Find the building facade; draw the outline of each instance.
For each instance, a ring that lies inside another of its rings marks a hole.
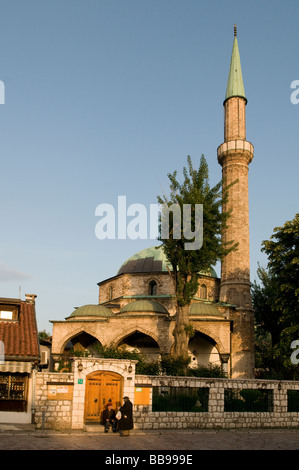
[[[254,378],[254,338],[253,313],[250,292],[248,170],[253,157],[253,145],[246,140],[246,107],[247,101],[244,90],[236,29],[224,105],[224,141],[217,149],[218,161],[222,168],[223,185],[235,184],[229,187],[229,196],[225,210],[231,210],[231,216],[223,233],[223,243],[233,241],[238,243],[237,249],[226,256],[222,261],[220,279],[213,269],[199,275],[198,290],[190,305],[189,320],[193,327],[194,334],[189,341],[190,367],[202,365],[215,364],[221,365],[229,378]],[[116,275],[99,283],[99,300],[97,305],[85,305],[76,309],[62,321],[53,321],[52,354],[56,369],[66,373],[64,358],[81,352],[88,353],[90,357],[97,357],[96,343],[105,346],[113,345],[131,350],[135,349],[147,356],[148,360],[156,360],[163,354],[171,354],[174,341],[173,333],[176,318],[175,301],[175,293],[171,275],[171,270],[161,247],[151,247],[135,254],[122,264]],[[100,392],[105,370],[92,370]],[[123,380],[121,374],[108,378],[116,381]],[[86,388],[93,376],[86,376]],[[85,400],[89,399],[85,388]]]
[[[33,422],[35,410],[35,379],[40,359],[40,353],[36,320],[35,307],[35,295],[26,295],[26,300],[2,298],[0,298],[0,340],[2,352],[0,359],[0,422],[5,423],[22,423],[27,424]]]

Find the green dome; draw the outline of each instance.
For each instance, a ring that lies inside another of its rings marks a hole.
[[[141,300],[133,301],[122,307],[119,313],[136,312],[148,312],[157,313],[168,314],[167,310],[164,306],[159,303],[155,301],[149,300],[143,299],[145,300]]]
[[[218,316],[222,317],[222,315],[215,306],[204,302],[201,303],[199,302],[195,303],[192,303],[189,311],[190,315],[211,316]]]
[[[74,310],[68,318],[68,319],[72,319],[74,318],[76,319],[80,317],[109,317],[114,315],[111,311],[111,310],[106,307],[102,305],[84,305]]]
[[[162,248],[153,246],[149,248],[144,249],[137,253],[132,256],[124,262],[118,272],[118,274],[126,273],[141,272],[156,272],[167,271],[167,264],[169,264]]]
[[[162,245],[160,246],[154,246],[140,251],[135,254],[125,261],[122,265],[117,274],[132,273],[164,272],[167,272],[167,265],[171,271],[170,263],[168,261],[163,249]],[[201,272],[200,274],[209,276],[217,278],[217,274],[213,268],[210,268],[209,272]]]

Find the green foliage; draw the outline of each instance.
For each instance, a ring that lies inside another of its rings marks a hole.
[[[195,331],[193,325],[189,323],[190,324],[185,324],[184,328],[186,333],[187,334],[189,338],[191,338],[195,335]]]
[[[45,328],[44,330],[39,332],[38,335],[39,339],[41,339],[50,340],[51,336],[51,334],[47,332],[46,332]]]
[[[264,241],[262,250],[268,255],[268,266],[273,276],[276,276],[280,288],[276,300],[276,308],[281,312],[280,322],[285,322],[289,326],[293,326],[299,323],[299,285],[298,281],[299,277],[299,214],[296,214],[293,220],[287,222],[281,227],[274,228],[274,233],[269,241]]]
[[[137,361],[135,370],[136,374],[143,375],[159,375],[159,366],[158,362],[150,362],[146,360],[145,356],[138,352],[137,350],[129,351],[121,347],[117,347],[113,345],[108,346],[104,346],[99,343],[95,343],[95,348],[99,357],[107,358],[124,359]]]
[[[220,365],[210,364],[207,366],[200,366],[196,368],[188,368],[188,375],[191,376],[209,378],[209,377],[220,378],[226,378],[227,376]]]
[[[158,361],[148,362],[143,361],[139,361],[136,365],[136,374],[139,375],[151,375],[155,376],[160,374],[160,365]]]
[[[183,167],[183,183],[179,182],[177,178],[177,171],[168,174],[170,185],[170,195],[158,196],[158,201],[162,206],[162,213],[159,226],[159,239],[162,243],[163,249],[172,270],[171,274],[175,289],[177,306],[176,317],[176,323],[174,331],[174,346],[173,353],[174,357],[188,357],[188,335],[182,326],[188,323],[188,314],[186,310],[197,291],[198,285],[199,272],[206,272],[220,259],[231,251],[237,249],[237,244],[230,240],[224,245],[221,238],[222,232],[231,213],[224,211],[223,206],[227,200],[230,184],[223,190],[221,181],[211,188],[209,184],[209,174],[207,162],[202,154],[200,161],[199,168],[195,170],[190,156],[187,157],[187,167]],[[181,216],[185,216],[186,204],[191,208],[188,223],[192,233],[198,234],[191,241],[186,238],[183,223],[177,220],[171,211],[166,210],[174,204],[179,207]],[[203,243],[200,249],[187,249],[184,244],[199,240],[199,229],[196,208],[198,204],[203,204]],[[162,227],[165,220],[165,211],[169,226],[168,238],[163,238]]]
[[[185,376],[186,374],[187,367],[190,362],[190,358],[180,357],[175,357],[166,355],[161,357],[160,366],[161,374],[164,375],[181,376]]]
[[[85,349],[76,349],[72,348],[68,351],[68,355],[72,357],[90,357],[91,355],[90,351],[89,351]]]
[[[297,380],[299,376],[298,365],[291,362],[292,351],[291,346],[292,342],[299,339],[299,286],[298,282],[299,276],[299,213],[294,219],[285,223],[282,227],[275,228],[274,233],[269,241],[264,241],[262,250],[268,255],[268,269],[258,267],[258,274],[261,284],[254,283],[252,287],[252,296],[255,313],[256,333],[256,355],[257,361],[256,365],[259,369],[259,377],[266,378],[292,379]]]
[[[59,360],[58,365],[57,371],[60,372],[64,371],[65,372],[71,372],[72,368],[72,365],[69,357],[65,356],[67,357],[63,357]]]
[[[207,367],[202,366],[197,368],[188,367],[191,359],[182,357],[177,358],[169,355],[163,355],[160,360],[154,361],[150,361],[142,354],[136,350],[129,351],[122,347],[117,347],[113,345],[105,346],[101,345],[99,342],[95,342],[92,346],[94,351],[96,351],[96,357],[106,358],[121,359],[136,361],[135,371],[137,375],[152,375],[183,376],[206,377],[226,377],[220,366],[214,365],[210,365]],[[71,364],[68,357],[62,359],[58,369],[68,368],[71,369]],[[72,351],[69,356],[85,357],[91,354],[87,351]]]
[[[175,376],[202,377],[209,378],[207,377],[221,378],[225,378],[226,376],[221,366],[217,365],[210,364],[207,366],[200,366],[196,368],[188,367],[188,364],[190,364],[190,358],[178,357],[178,358],[171,356],[165,356],[161,358],[160,367],[160,373],[163,375]]]
[[[186,203],[191,205],[191,227],[195,230],[195,204],[203,204],[203,247],[199,250],[186,250],[184,245],[186,241],[183,231],[183,227],[180,227],[180,239],[174,238],[174,219],[170,216],[170,233],[168,239],[161,239],[161,220],[160,224],[160,239],[163,245],[163,249],[172,268],[176,286],[177,300],[180,306],[188,305],[198,289],[198,273],[209,270],[223,256],[237,247],[231,240],[225,247],[222,243],[221,234],[223,229],[230,214],[221,210],[223,204],[227,199],[227,189],[222,193],[222,181],[210,189],[208,165],[205,158],[202,154],[198,170],[194,169],[191,157],[187,156],[187,167],[183,167],[183,184],[177,180],[177,171],[168,174],[170,185],[170,197],[165,196],[158,196],[158,203],[167,205],[178,204],[183,215],[183,207]]]

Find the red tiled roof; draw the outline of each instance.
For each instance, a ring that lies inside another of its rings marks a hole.
[[[13,356],[17,356],[20,360],[22,358],[26,360],[33,357],[39,358],[39,351],[38,334],[35,315],[35,305],[26,301],[22,301],[20,305],[19,321],[10,321],[0,320],[0,339],[4,344],[4,350],[5,358],[8,359]]]

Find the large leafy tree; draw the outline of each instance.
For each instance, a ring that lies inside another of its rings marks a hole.
[[[188,359],[188,342],[192,330],[189,323],[189,308],[192,297],[197,293],[199,272],[208,272],[215,263],[238,245],[231,241],[224,246],[221,240],[221,234],[231,213],[222,210],[222,205],[227,201],[229,186],[223,191],[222,181],[210,188],[208,166],[205,158],[202,154],[200,161],[199,168],[195,170],[190,156],[187,157],[187,167],[183,167],[183,181],[179,182],[176,171],[168,174],[170,185],[170,195],[158,196],[158,201],[169,216],[169,233],[167,238],[162,238],[163,208],[160,223],[160,234],[159,238],[162,242],[163,248],[171,267],[171,273],[176,294],[176,323],[174,331],[174,345],[173,356]],[[203,228],[202,246],[198,249],[187,249],[186,244],[190,241],[183,229],[183,224],[176,219],[173,213],[167,210],[174,204],[180,209],[180,213],[184,215],[187,205],[191,208],[187,222],[190,226],[194,235],[194,242],[201,228]],[[203,227],[198,227],[197,210],[201,203],[203,207]]]
[[[254,283],[252,290],[256,321],[258,330],[262,328],[270,334],[272,357],[270,363],[277,374],[281,374],[286,378],[299,377],[298,364],[292,363],[292,342],[299,340],[299,257],[299,213],[292,220],[287,222],[281,227],[275,228],[272,236],[262,244],[262,250],[268,255],[268,265],[267,270],[259,267],[258,274],[261,281],[261,285]]]

